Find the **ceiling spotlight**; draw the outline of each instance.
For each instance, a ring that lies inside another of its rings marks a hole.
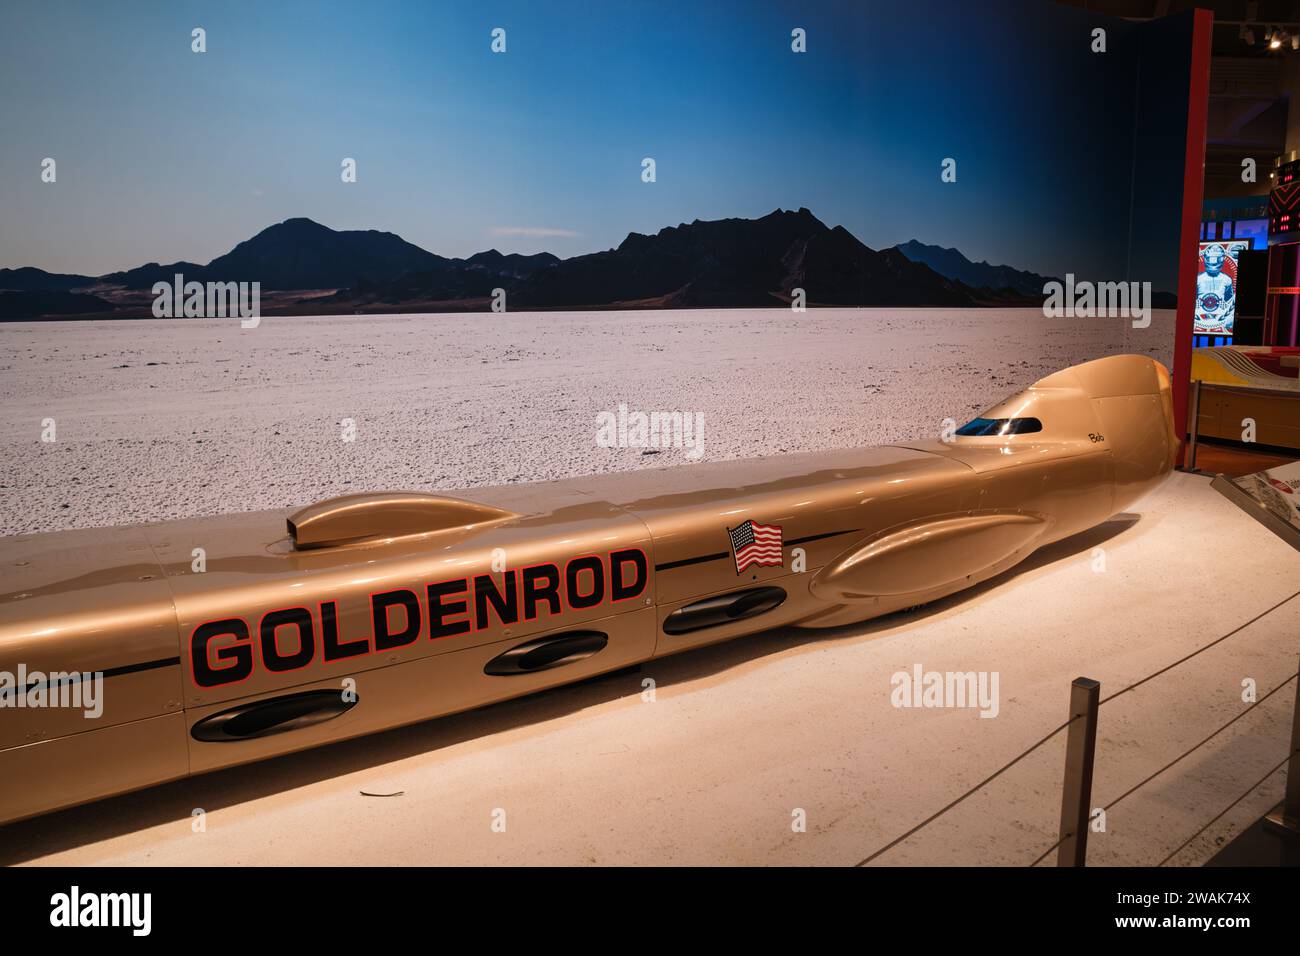
[[[1290,36],[1290,43],[1293,51],[1300,51],[1300,34],[1294,34]]]
[[[1282,44],[1282,35],[1281,31],[1276,29],[1267,34],[1269,38],[1269,49],[1279,49]]]
[[[1253,46],[1255,42],[1255,34],[1252,28],[1242,25],[1239,35],[1242,40],[1248,45]]]

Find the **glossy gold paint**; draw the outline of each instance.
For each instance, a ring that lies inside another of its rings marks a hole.
[[[12,820],[211,769],[243,763],[483,705],[780,625],[827,627],[856,622],[942,597],[999,574],[1043,545],[1086,529],[1125,509],[1168,476],[1177,451],[1169,377],[1162,365],[1141,356],[1116,356],[1055,373],[982,414],[986,418],[1036,417],[1042,432],[695,465],[465,492],[465,497],[404,493],[347,496],[291,512],[271,511],[122,528],[30,535],[0,540],[0,671],[105,671],[104,710],[97,720],[68,709],[0,709],[0,821]],[[555,564],[621,549],[641,550],[649,563],[645,589],[633,599],[487,626],[431,640],[426,602],[420,638],[405,646],[275,673],[261,666],[241,682],[201,688],[192,677],[191,635],[203,623],[237,616],[253,630],[269,610],[333,604],[343,639],[363,641],[372,635],[371,595],[488,573],[498,582],[530,565]],[[236,706],[305,691],[355,689],[356,705],[325,721],[285,732],[217,742],[194,739],[194,724]],[[603,650],[560,666],[507,676],[485,674],[487,662],[524,642],[577,631],[607,634]],[[761,587],[783,588],[785,600],[762,613],[677,635],[663,631],[666,617],[695,602]],[[749,519],[783,528],[783,566],[736,570],[727,529]],[[196,547],[205,552],[206,570],[191,567]]]

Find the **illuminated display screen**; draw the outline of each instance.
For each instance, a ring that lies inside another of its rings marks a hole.
[[[1267,241],[1268,223],[1267,219],[1257,219],[1255,220],[1239,220],[1234,223],[1235,228],[1232,234],[1233,238],[1251,240],[1251,249],[1263,249],[1267,247]]]
[[[1236,303],[1238,258],[1241,251],[1250,249],[1249,239],[1208,241],[1199,243],[1196,308],[1194,318],[1194,334],[1232,335]]]

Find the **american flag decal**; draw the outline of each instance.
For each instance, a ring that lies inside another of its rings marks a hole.
[[[728,529],[731,539],[736,566],[737,574],[742,574],[750,565],[769,566],[783,566],[782,543],[782,529],[778,526],[763,525],[747,519],[744,523],[733,529]]]

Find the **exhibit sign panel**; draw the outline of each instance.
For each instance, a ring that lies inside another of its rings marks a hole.
[[[1256,473],[1232,479],[1221,475],[1214,480],[1213,486],[1236,504],[1300,551],[1300,460]]]

